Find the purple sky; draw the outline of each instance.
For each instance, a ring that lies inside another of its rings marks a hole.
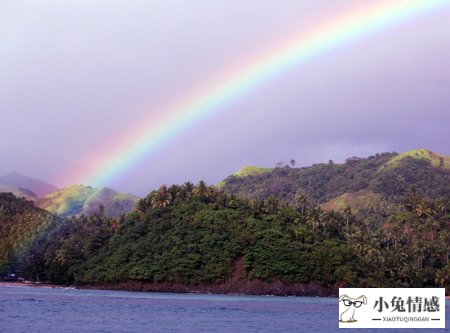
[[[279,41],[333,13],[351,9],[362,0],[330,1],[319,0],[175,1],[9,1],[0,1],[0,175],[15,171],[61,186],[71,185],[57,181],[86,163],[96,151],[140,126],[139,119],[144,118],[168,102],[186,94],[206,78],[237,63],[248,55],[263,52]],[[273,166],[280,161],[297,160],[298,165],[304,166],[332,159],[339,162],[350,156],[363,156],[386,151],[404,152],[416,148],[426,148],[450,156],[450,10],[440,10],[325,54],[254,89],[244,97],[229,104],[218,116],[199,123],[177,136],[158,153],[149,156],[108,186],[142,196],[159,185],[204,179],[212,185],[245,165]]]

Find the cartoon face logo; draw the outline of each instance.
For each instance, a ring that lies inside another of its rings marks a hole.
[[[352,298],[344,294],[339,298],[339,302],[342,302],[345,308],[345,310],[340,313],[339,320],[341,322],[354,322],[358,321],[354,318],[355,313],[355,309],[360,308],[363,304],[367,304],[367,299],[365,295],[362,295],[357,298]]]

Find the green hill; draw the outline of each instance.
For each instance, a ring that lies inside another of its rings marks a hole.
[[[271,171],[273,169],[271,168],[264,168],[253,166],[248,166],[241,169],[234,174],[234,176],[239,177],[255,176],[256,175],[266,173]]]
[[[242,177],[253,176],[264,173],[269,172],[273,169],[271,168],[265,168],[253,166],[247,166],[243,168],[234,173],[233,176],[238,177]],[[217,188],[221,188],[227,183],[224,181],[217,183],[216,186]]]
[[[296,295],[336,295],[338,287],[445,287],[450,292],[450,171],[429,159],[393,153],[386,153],[362,158],[352,157],[342,164],[326,163],[304,168],[279,167],[261,172],[243,172],[227,178],[222,191],[205,183],[163,186],[139,200],[109,189],[97,189],[77,185],[55,192],[40,202],[64,217],[57,217],[10,193],[0,193],[0,275],[13,271],[23,277],[51,282],[133,290]],[[106,213],[127,206],[132,201],[134,209],[118,218]],[[103,215],[99,208],[102,204],[106,208]],[[114,201],[124,204],[114,207]]]
[[[272,196],[262,201],[244,199],[201,184],[194,186],[188,183],[182,186],[161,187],[139,201],[134,211],[118,219],[99,215],[71,217],[54,226],[45,236],[34,241],[24,257],[29,258],[23,273],[26,277],[38,276],[43,280],[55,283],[66,283],[132,290],[297,295],[336,295],[339,287],[450,287],[449,268],[450,241],[449,224],[450,198],[426,199],[419,192],[409,193],[403,197],[404,204],[391,207],[386,210],[373,210],[359,218],[350,211],[324,211],[318,206],[310,205],[305,209],[283,203]]]
[[[391,159],[387,164],[387,166],[394,167],[399,165],[399,162],[406,158],[409,158],[423,160],[430,162],[433,166],[446,169],[450,169],[450,156],[441,155],[426,149],[417,149],[399,155]]]
[[[100,206],[104,206],[104,214],[111,216],[119,216],[134,209],[136,203],[138,198],[132,195],[118,192],[108,188],[96,189],[88,186],[78,185],[74,185],[57,191],[36,200],[36,205],[53,213],[62,216],[68,216],[84,214],[91,215],[99,212]]]
[[[305,196],[311,204],[322,204],[328,208],[336,208],[348,204],[356,206],[364,205],[374,200],[387,200],[392,202],[399,203],[402,197],[413,187],[421,193],[430,198],[437,198],[450,193],[450,170],[447,166],[450,157],[441,155],[423,149],[412,151],[404,154],[390,153],[377,154],[366,158],[351,157],[344,164],[329,163],[300,168],[278,167],[266,172],[254,175],[238,176],[233,175],[226,178],[222,183],[221,189],[237,195],[242,195],[248,198],[261,200],[273,195],[282,200],[294,203],[299,195]],[[365,194],[369,196],[364,199]]]
[[[323,209],[328,210],[343,211],[346,207],[350,206],[354,209],[354,213],[358,213],[360,209],[366,209],[374,202],[380,200],[380,195],[370,191],[366,190],[362,190],[357,192],[351,193],[345,193],[321,205]]]

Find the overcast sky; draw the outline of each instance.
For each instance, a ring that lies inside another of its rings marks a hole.
[[[233,67],[250,54],[262,54],[297,30],[304,30],[327,17],[351,10],[362,1],[285,0],[149,1],[22,1],[2,0],[0,6],[0,175],[15,171],[46,181],[60,187],[70,185],[69,175],[89,162],[93,154],[127,136],[155,111],[198,86],[207,78]],[[166,144],[161,150],[146,157],[107,186],[142,196],[159,185],[204,179],[212,185],[246,165],[273,167],[277,162],[295,159],[300,166],[332,160],[339,162],[350,156],[364,156],[387,151],[403,152],[417,148],[426,148],[450,156],[450,7],[415,18],[321,55],[254,88],[244,96],[226,105],[220,113],[185,129]]]

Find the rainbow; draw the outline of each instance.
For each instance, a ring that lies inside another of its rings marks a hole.
[[[215,82],[204,84],[202,89],[197,89],[178,101],[167,106],[158,112],[158,116],[150,115],[148,119],[142,119],[132,133],[120,139],[119,144],[111,144],[111,149],[90,156],[98,156],[70,180],[94,186],[105,186],[116,180],[145,157],[151,156],[186,130],[197,123],[220,112],[226,105],[273,78],[296,66],[304,64],[323,54],[359,40],[429,13],[445,6],[450,6],[450,0],[375,0],[334,17],[328,17],[305,30],[297,32],[270,52],[245,65],[235,69]]]

